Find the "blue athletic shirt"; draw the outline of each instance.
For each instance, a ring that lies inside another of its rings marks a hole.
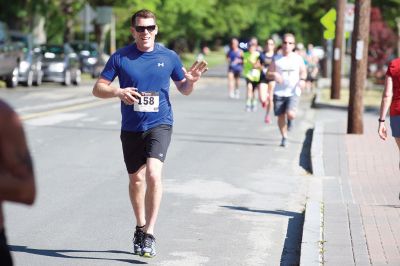
[[[138,50],[136,44],[129,45],[118,50],[112,55],[106,64],[101,74],[101,77],[112,82],[117,76],[119,80],[120,88],[132,87],[137,88],[139,92],[159,92],[159,108],[158,112],[139,112],[133,110],[133,105],[126,105],[121,100],[121,107],[122,121],[121,130],[135,132],[142,132],[162,124],[173,125],[173,116],[171,104],[169,98],[170,77],[175,81],[180,81],[184,79],[184,74],[181,61],[178,55],[173,51],[157,43],[156,43],[153,51],[149,52],[142,52]]]

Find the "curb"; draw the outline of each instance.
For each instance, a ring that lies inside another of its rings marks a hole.
[[[307,200],[305,208],[305,215],[301,248],[300,266],[318,266],[323,265],[323,223],[324,219],[323,214],[323,208],[322,181],[321,177],[325,175],[323,160],[323,137],[324,127],[322,122],[315,122],[311,150],[311,160],[313,175],[308,185],[308,191]]]

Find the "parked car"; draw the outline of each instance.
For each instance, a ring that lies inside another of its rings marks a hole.
[[[77,55],[69,44],[59,45],[49,44],[45,44],[40,46],[41,52],[43,56],[42,63],[43,77],[43,81],[47,81],[60,82],[64,85],[68,86],[72,83],[76,85],[79,85],[81,81],[81,72],[80,68],[79,59]]]
[[[84,73],[89,73],[93,76],[95,76],[94,74],[96,70],[96,66],[102,59],[100,54],[101,54],[98,49],[98,45],[96,43],[92,42],[78,41],[73,41],[75,42],[71,42],[71,47],[75,50],[79,57],[81,70]]]
[[[18,82],[23,84],[28,87],[33,86],[31,85],[39,86],[42,82],[43,73],[42,68],[42,54],[40,53],[40,49],[34,49],[33,38],[31,34],[25,34],[21,32],[15,31],[10,31],[10,35],[12,40],[21,44],[23,53],[23,57],[19,64],[19,71]]]
[[[14,88],[18,85],[19,63],[22,59],[23,54],[21,47],[18,43],[12,42],[9,33],[8,28],[6,24],[0,21],[0,80],[6,81],[6,86],[10,88]]]

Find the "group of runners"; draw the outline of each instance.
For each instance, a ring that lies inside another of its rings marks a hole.
[[[228,63],[228,90],[230,98],[240,99],[240,82],[241,78],[245,78],[246,86],[245,109],[248,112],[256,111],[260,101],[262,107],[266,110],[264,122],[268,124],[271,123],[272,109],[277,117],[278,126],[282,137],[280,145],[286,147],[288,143],[287,138],[288,132],[291,128],[296,115],[297,105],[302,91],[306,89],[312,91],[318,72],[318,58],[312,51],[313,46],[309,45],[308,51],[304,51],[304,46],[295,43],[295,35],[288,33],[283,36],[281,45],[277,48],[274,39],[270,38],[266,40],[263,49],[259,45],[256,37],[251,38],[247,44],[247,50],[243,51],[239,46],[239,40],[234,37],[231,41],[230,48],[226,56]]]

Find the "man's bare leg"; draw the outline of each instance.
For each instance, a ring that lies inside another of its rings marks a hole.
[[[144,164],[137,172],[133,174],[129,174],[129,180],[130,178],[129,187],[129,194],[131,202],[136,219],[137,226],[141,227],[146,224],[145,209],[145,198],[146,184],[145,175],[146,171],[146,167]]]
[[[146,179],[147,187],[145,198],[146,219],[147,223],[146,222],[145,232],[149,234],[154,234],[154,228],[156,221],[161,201],[162,195],[162,181],[161,179],[163,163],[159,160],[155,158],[148,158],[147,161]]]

